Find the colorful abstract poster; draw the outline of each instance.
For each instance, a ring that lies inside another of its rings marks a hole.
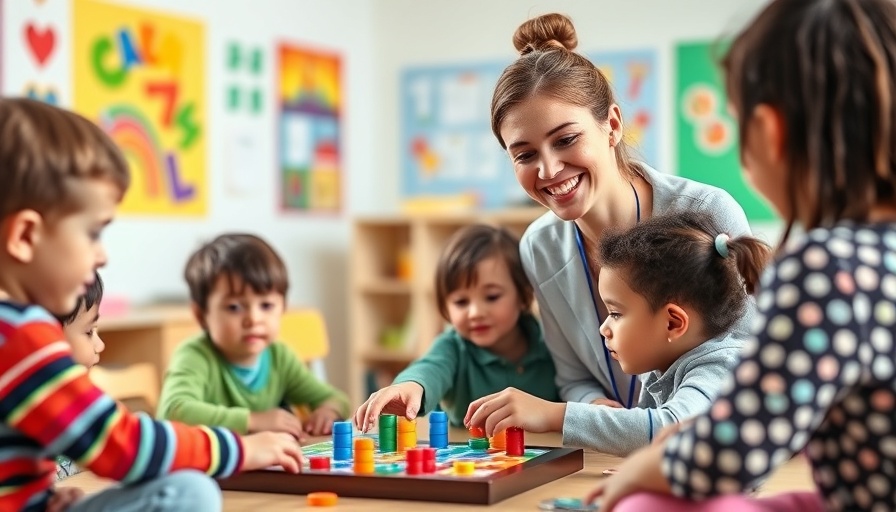
[[[123,202],[121,211],[126,214],[157,216],[204,216],[208,210],[208,190],[206,145],[205,30],[200,22],[143,9],[112,4],[95,0],[77,0],[73,5],[74,106],[76,110],[98,123],[119,145],[130,163],[132,174],[132,185]]]
[[[401,77],[401,197],[407,198],[469,194],[476,197],[478,205],[485,208],[498,208],[527,201],[527,197],[517,182],[509,159],[492,133],[490,125],[490,104],[494,86],[507,63],[493,62],[467,65],[414,67],[404,70]]]
[[[340,57],[335,54],[297,46],[282,44],[277,52],[279,73],[277,102],[279,111],[279,159],[282,196],[281,207],[286,211],[333,213],[340,211],[342,194],[341,173],[341,119],[343,104]]]
[[[490,104],[496,82],[509,62],[487,62],[462,65],[413,67],[403,71],[401,78],[401,196],[406,198],[468,194],[476,197],[479,206],[489,209],[529,203],[529,199],[517,182],[509,159],[492,133],[490,122]],[[659,158],[659,141],[658,76],[656,52],[650,49],[612,52],[595,52],[587,55],[607,75],[623,113],[627,140],[635,157],[656,166]]]
[[[679,175],[719,187],[729,192],[742,207],[750,221],[768,221],[776,218],[771,209],[744,181],[740,164],[737,128],[735,120],[730,116],[716,56],[720,49],[717,43],[698,42],[676,45],[676,63],[677,69],[675,105],[677,121],[677,166]]]
[[[589,53],[588,56],[604,74],[610,83],[623,115],[625,140],[633,157],[654,167],[659,166],[659,129],[661,125],[659,115],[659,77],[656,51],[650,50],[632,50],[628,51],[598,52]]]

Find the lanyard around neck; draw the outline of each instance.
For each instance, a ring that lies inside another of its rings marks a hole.
[[[594,288],[593,280],[585,251],[581,233],[577,225],[576,228],[576,240],[578,247],[580,256],[584,269],[593,305],[599,326],[602,323],[597,305],[597,298]],[[603,349],[613,391],[615,395],[616,401],[622,404],[622,400],[617,386],[613,369],[611,362],[612,360],[602,334],[598,333],[601,339]],[[637,376],[631,376],[628,400],[626,406],[629,410],[632,406]],[[633,191],[636,204],[636,222],[640,223],[641,217],[641,213],[639,197],[633,184],[630,183]]]

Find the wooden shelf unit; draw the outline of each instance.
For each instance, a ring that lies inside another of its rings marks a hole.
[[[365,217],[355,219],[353,229],[353,245],[349,265],[350,328],[349,355],[350,396],[356,406],[368,397],[368,371],[380,373],[379,382],[390,382],[393,375],[428,349],[433,339],[443,330],[445,323],[438,311],[433,284],[436,265],[446,241],[458,229],[476,222],[503,226],[519,237],[531,222],[547,211],[539,206],[491,211],[455,212]],[[403,340],[401,346],[386,346],[382,342],[386,330],[391,331],[391,338]]]

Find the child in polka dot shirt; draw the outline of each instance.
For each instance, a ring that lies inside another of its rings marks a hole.
[[[586,499],[600,502],[600,512],[615,510],[712,511],[896,511],[896,377],[894,373],[896,318],[896,5],[892,0],[773,0],[734,41],[724,62],[728,95],[740,121],[742,161],[749,180],[787,222],[782,248],[761,281],[754,335],[745,348],[739,366],[710,410],[676,432],[629,457],[614,476],[600,483]],[[817,490],[755,499],[738,494],[802,450],[810,461]],[[787,243],[793,225],[800,225],[804,234]]]

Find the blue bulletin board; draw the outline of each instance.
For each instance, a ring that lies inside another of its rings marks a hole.
[[[465,65],[412,67],[403,71],[400,84],[401,98],[401,196],[407,199],[423,196],[441,196],[471,193],[477,196],[479,205],[484,208],[496,208],[525,203],[528,199],[515,179],[509,158],[501,148],[491,131],[490,122],[490,104],[495,82],[509,62],[492,61]],[[634,51],[594,52],[586,54],[608,76],[622,110],[626,126],[626,136],[637,158],[655,166],[659,160],[658,76],[656,52],[649,50]]]

